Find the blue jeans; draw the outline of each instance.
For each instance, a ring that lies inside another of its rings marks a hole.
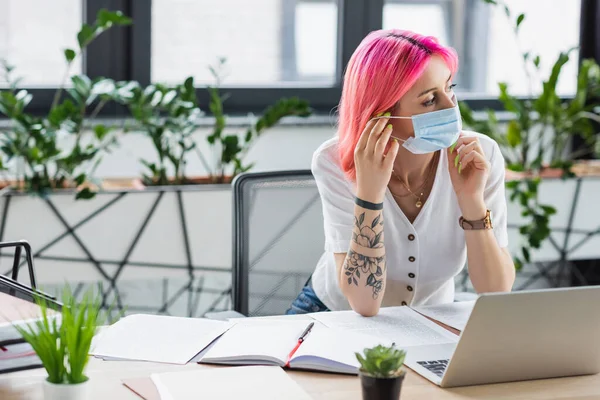
[[[292,303],[290,308],[286,312],[287,315],[304,314],[308,313],[317,312],[330,311],[320,300],[315,293],[310,281],[305,285],[302,289],[300,293],[297,297]]]

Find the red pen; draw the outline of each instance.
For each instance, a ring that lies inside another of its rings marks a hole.
[[[311,322],[303,332],[298,339],[297,343],[293,350],[292,350],[288,356],[287,364],[284,366],[289,368],[291,359],[297,350],[303,342],[305,338],[309,333],[312,329],[314,325],[314,322]]]

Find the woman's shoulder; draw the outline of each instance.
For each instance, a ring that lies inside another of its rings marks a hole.
[[[323,172],[334,173],[335,175],[344,176],[341,166],[338,145],[338,137],[336,136],[327,140],[318,147],[313,154],[311,167],[313,174]]]

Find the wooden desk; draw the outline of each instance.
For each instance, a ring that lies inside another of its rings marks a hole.
[[[488,399],[521,399],[525,400],[558,399],[587,400],[600,399],[600,375],[520,382],[446,389],[441,389],[409,370],[402,389],[401,400],[424,399],[457,400]],[[152,373],[174,371],[190,368],[216,368],[211,366],[199,365],[190,365],[180,366],[140,362],[106,361],[91,358],[87,372],[91,380],[90,400],[102,399],[119,400],[139,400],[138,396],[122,385],[121,380],[125,378],[147,377]],[[360,379],[354,376],[290,371],[289,375],[314,399],[341,400],[361,400]],[[46,375],[45,370],[38,369],[8,374],[0,375],[0,400],[42,400],[42,382]]]
[[[482,399],[512,399],[535,400],[541,399],[582,400],[600,399],[600,375],[585,376],[466,387],[450,389],[442,389],[409,370],[403,385],[401,400],[420,399],[463,400]],[[140,398],[122,384],[122,379],[149,377],[151,373],[175,371],[191,368],[220,368],[211,366],[191,364],[183,366],[142,362],[106,361],[91,358],[87,370],[87,374],[91,380],[90,400],[102,399],[119,400],[129,399],[134,400]],[[357,376],[290,371],[289,374],[313,399],[344,400],[361,400],[360,381]],[[42,400],[42,382],[47,375],[44,369],[37,369],[7,374],[0,374],[0,400]],[[0,295],[0,309],[5,309],[6,303]]]

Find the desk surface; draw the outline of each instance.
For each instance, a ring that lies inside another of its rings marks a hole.
[[[596,375],[476,386],[448,389],[441,389],[412,371],[408,370],[402,389],[401,400],[418,399],[440,399],[444,400],[473,399],[563,399],[584,400],[600,399],[600,374]],[[90,400],[101,399],[121,400],[128,399],[135,400],[140,398],[122,384],[122,379],[140,378],[149,377],[151,373],[174,371],[192,368],[220,368],[206,365],[189,364],[184,366],[143,362],[113,361],[104,361],[91,357],[86,373],[90,378]],[[361,399],[360,381],[358,377],[323,373],[290,371],[289,375],[314,399],[343,400]],[[45,369],[36,369],[7,374],[0,374],[0,400],[32,400],[43,399],[42,390],[42,383],[46,376]],[[0,296],[0,309],[7,305]]]
[[[600,375],[476,386],[448,389],[441,389],[409,370],[403,386],[401,399],[440,399],[444,400],[475,399],[567,399],[591,400],[600,398]],[[122,385],[121,380],[126,378],[147,377],[152,373],[182,370],[189,368],[215,368],[211,366],[189,364],[182,366],[141,362],[107,361],[91,359],[87,371],[90,378],[90,400],[102,399],[121,400],[139,400],[138,396]],[[360,382],[358,377],[308,372],[298,372],[290,371],[289,375],[314,399],[349,400],[361,400]],[[0,400],[42,400],[42,382],[46,375],[44,369],[38,369],[8,374],[0,375]]]

